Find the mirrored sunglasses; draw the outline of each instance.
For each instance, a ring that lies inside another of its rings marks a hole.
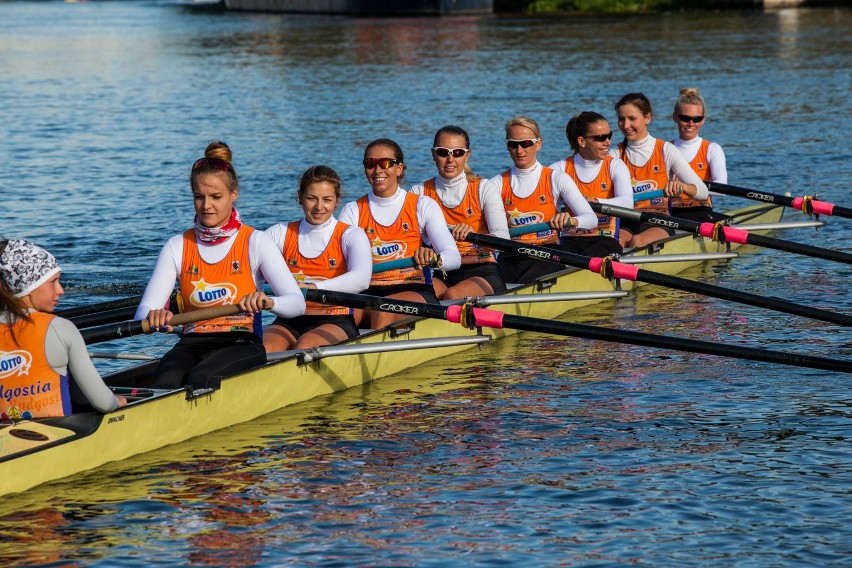
[[[397,164],[400,163],[399,161],[391,158],[365,158],[362,163],[365,169],[372,169],[378,166],[384,169],[388,169]]]

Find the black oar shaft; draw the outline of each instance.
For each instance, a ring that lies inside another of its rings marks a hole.
[[[802,210],[805,201],[804,197],[793,197],[730,185],[712,181],[706,183],[708,190],[721,194],[735,196],[758,201],[786,206]],[[848,218],[852,218],[852,208],[843,207],[830,203],[809,198],[810,206],[814,213]]]
[[[306,293],[306,300],[318,302],[420,317],[425,317],[458,322],[462,320],[478,327],[505,328],[606,341],[745,359],[848,373],[852,372],[852,362],[798,354],[716,343],[580,324],[505,314],[499,311],[480,308],[473,308],[466,312],[460,305],[446,306],[324,290],[308,289]]]
[[[85,328],[127,320],[135,315],[136,305],[93,313],[68,318],[77,328]]]
[[[138,306],[141,301],[142,296],[136,296],[117,300],[113,300],[96,304],[65,309],[54,311],[55,315],[68,319],[73,319],[82,316],[102,312]]]
[[[852,254],[751,233],[741,228],[725,226],[720,227],[724,238],[732,242],[747,244],[833,261],[852,264]],[[591,207],[596,212],[633,221],[645,222],[666,228],[699,234],[709,238],[713,234],[714,224],[710,223],[702,223],[670,216],[638,210],[628,209],[604,204],[592,203]]]
[[[505,315],[503,319],[503,326],[514,329],[627,344],[751,360],[848,373],[852,372],[852,362],[837,360],[785,352],[767,350],[733,345],[652,334],[641,332],[614,329],[550,320],[532,320],[521,316]]]
[[[799,304],[771,297],[766,297],[737,290],[663,274],[619,263],[614,261],[612,265],[616,278],[639,281],[753,306],[846,326],[852,326],[852,316]],[[467,240],[481,246],[515,253],[532,258],[549,261],[591,270],[597,272],[591,268],[595,259],[555,249],[531,245],[486,235],[472,233]],[[641,213],[631,210],[627,210],[638,217]],[[692,221],[687,222],[698,224]]]

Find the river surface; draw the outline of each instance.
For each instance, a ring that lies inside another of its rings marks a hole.
[[[6,565],[83,566],[213,565],[218,566],[848,566],[852,552],[852,459],[852,386],[849,375],[642,348],[523,334],[358,388],[295,406],[241,425],[0,501],[0,556]],[[568,153],[563,129],[571,114],[596,109],[615,123],[612,105],[625,92],[644,90],[658,109],[651,133],[671,139],[676,131],[668,116],[680,86],[700,86],[709,104],[705,136],[726,148],[731,183],[780,193],[811,194],[852,206],[852,155],[847,127],[852,111],[852,10],[840,9],[670,14],[642,17],[372,19],[219,13],[165,3],[119,2],[0,2],[0,234],[34,239],[55,253],[64,268],[65,308],[140,293],[164,240],[192,224],[188,169],[212,138],[230,143],[243,187],[238,206],[246,222],[260,228],[299,217],[294,195],[299,173],[314,163],[327,163],[340,171],[349,198],[367,191],[360,164],[365,143],[380,136],[396,139],[406,152],[409,184],[435,175],[428,153],[435,129],[452,122],[472,133],[472,168],[490,177],[510,165],[503,143],[503,122],[526,113],[542,124],[545,166]],[[570,312],[567,319],[852,360],[848,328],[648,287],[629,297]],[[753,248],[746,259],[694,269],[684,276],[852,314],[847,265]],[[792,240],[849,252],[850,220],[831,219],[826,227],[783,234]],[[161,355],[174,339],[144,336],[104,347]],[[735,198],[719,198],[720,208],[747,204]],[[118,364],[97,361],[105,373]]]

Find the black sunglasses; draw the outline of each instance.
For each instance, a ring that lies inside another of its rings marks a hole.
[[[682,114],[677,114],[678,119],[682,122],[687,123],[691,122],[696,123],[702,122],[704,120],[704,116],[690,116]]]
[[[365,169],[372,169],[378,166],[384,169],[388,169],[397,164],[400,163],[398,160],[390,158],[365,158],[362,163]]]
[[[588,136],[584,136],[584,138],[591,139],[597,142],[604,142],[611,139],[613,135],[611,131],[607,134],[593,135]]]
[[[463,148],[432,147],[432,149],[438,157],[448,157],[451,153],[454,158],[458,158],[462,157],[470,151],[469,149]]]
[[[522,140],[508,139],[506,141],[507,148],[511,149],[515,149],[519,147],[526,149],[531,147],[541,139],[539,138],[535,138],[533,139],[526,139]]]

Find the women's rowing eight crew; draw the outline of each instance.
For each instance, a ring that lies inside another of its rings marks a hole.
[[[546,223],[547,229],[511,237],[522,242],[550,246],[589,256],[603,256],[646,244],[673,233],[665,228],[595,215],[588,203],[595,202],[667,213],[702,221],[715,219],[705,180],[727,182],[722,148],[698,137],[707,111],[698,89],[682,89],[672,116],[680,135],[672,144],[650,136],[648,128],[653,116],[650,101],[641,93],[626,94],[614,105],[625,141],[612,148],[612,131],[604,116],[586,111],[570,119],[565,132],[574,154],[545,168],[536,158],[543,141],[537,122],[521,115],[506,122],[506,145],[513,166],[489,180],[473,174],[468,162],[471,152],[468,132],[457,126],[445,126],[436,133],[431,151],[438,175],[405,191],[402,187],[406,166],[402,149],[393,140],[382,138],[367,144],[362,165],[372,191],[342,208],[339,220],[333,216],[341,197],[341,178],[329,166],[313,166],[302,174],[297,196],[305,218],[259,231],[243,224],[235,206],[240,189],[229,146],[214,141],[191,167],[190,182],[196,215],[193,227],[169,239],[161,251],[135,316],[157,329],[169,329],[173,312],[168,301],[177,281],[177,309],[186,312],[223,304],[237,304],[240,314],[185,325],[180,340],[160,361],[152,388],[217,388],[222,378],[266,363],[266,353],[332,344],[356,336],[360,327],[381,328],[401,316],[305,302],[301,288],[316,288],[426,302],[500,293],[508,283],[526,283],[558,270],[561,266],[508,253],[497,255],[464,240],[473,232],[509,239],[509,229]],[[70,322],[50,315],[61,293],[58,265],[50,254],[25,240],[0,240],[0,378],[15,376],[0,383],[0,410],[4,417],[59,416],[92,408],[106,413],[127,402],[108,390],[89,362],[81,336]],[[375,264],[409,257],[411,266],[372,269]],[[277,319],[263,330],[261,310],[270,309]],[[642,194],[661,189],[665,195],[642,201]],[[274,295],[263,293],[265,281]]]

